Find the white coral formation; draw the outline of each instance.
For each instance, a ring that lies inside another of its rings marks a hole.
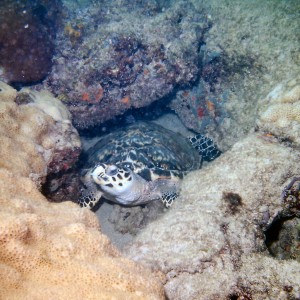
[[[56,121],[64,122],[69,123],[71,122],[71,114],[63,103],[52,95],[49,91],[44,90],[39,92],[37,91],[31,90],[27,88],[22,88],[21,92],[27,93],[34,102],[32,105],[39,108],[49,115]]]
[[[300,78],[283,82],[276,86],[267,96],[262,102],[259,111],[259,118],[257,122],[260,129],[278,136],[281,138],[287,138],[296,144],[300,145]]]
[[[0,167],[6,168],[18,173],[23,176],[29,177],[36,182],[37,185],[41,184],[48,173],[55,172],[70,167],[74,162],[79,154],[81,145],[78,133],[71,123],[69,118],[69,114],[60,101],[43,93],[31,92],[35,99],[33,103],[19,105],[15,102],[18,92],[6,84],[0,82],[0,120],[1,124],[0,131],[1,138],[0,161]],[[9,154],[11,159],[7,159]],[[43,109],[40,108],[43,103]]]

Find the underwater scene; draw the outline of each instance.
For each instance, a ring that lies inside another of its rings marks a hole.
[[[300,300],[300,0],[51,0],[1,0],[0,25],[0,300],[15,299],[45,300],[88,299],[250,300],[274,299]]]

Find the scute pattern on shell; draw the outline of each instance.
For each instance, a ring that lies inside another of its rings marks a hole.
[[[200,168],[201,162],[201,156],[184,137],[153,123],[138,122],[122,129],[112,132],[107,135],[103,136],[89,152],[89,158],[86,167],[90,168],[101,162],[123,166],[127,166],[142,177],[148,181],[153,180],[158,177],[169,177],[173,175],[181,177],[184,172]]]

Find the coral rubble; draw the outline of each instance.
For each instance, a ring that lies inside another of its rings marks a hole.
[[[78,136],[71,123],[65,108],[48,94],[25,91],[19,93],[2,82],[0,88],[0,125],[1,144],[0,155],[1,159],[0,174],[0,299],[144,299],[163,299],[164,295],[162,284],[164,277],[161,273],[156,273],[121,256],[117,249],[113,247],[107,237],[101,233],[98,221],[92,212],[80,208],[73,202],[51,203],[39,192],[38,188],[48,172],[55,171],[70,163],[69,154],[72,160],[76,159],[77,155],[72,156],[73,150],[80,147]],[[44,96],[46,101],[41,101]]]

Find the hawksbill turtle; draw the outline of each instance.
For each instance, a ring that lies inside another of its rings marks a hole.
[[[221,152],[210,138],[199,134],[188,139],[179,134],[153,123],[145,122],[138,122],[105,135],[87,152],[84,174],[81,178],[85,187],[79,200],[80,206],[92,209],[102,197],[106,199],[125,206],[132,206],[144,204],[152,201],[161,199],[166,207],[170,206],[178,195],[181,180],[188,171],[199,169],[203,160],[210,161],[219,156]]]

